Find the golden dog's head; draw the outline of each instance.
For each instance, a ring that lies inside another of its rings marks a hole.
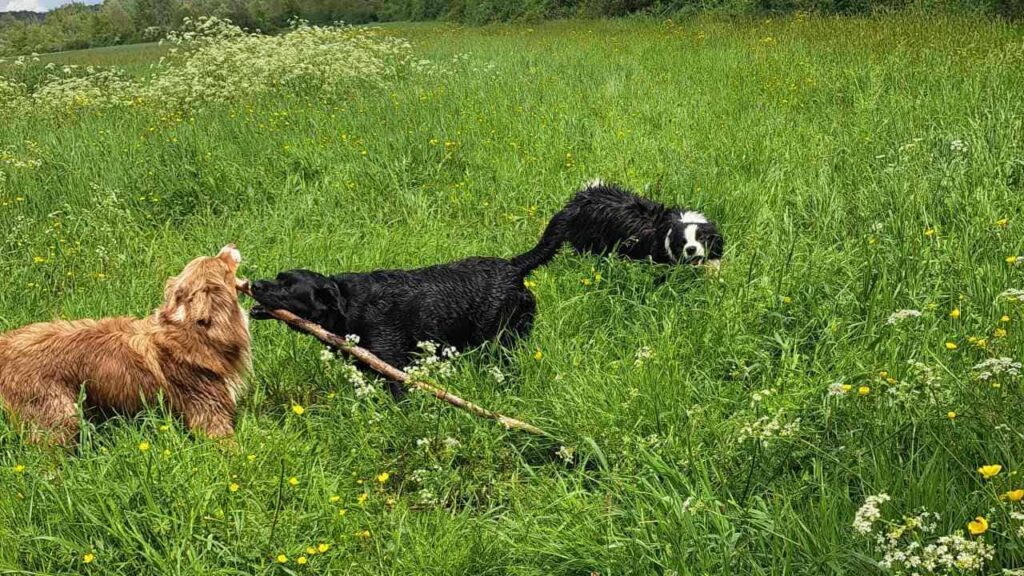
[[[239,312],[236,284],[236,273],[241,260],[241,254],[232,243],[221,249],[217,256],[196,258],[188,264],[180,274],[167,280],[164,292],[165,302],[158,311],[159,320],[163,323],[202,328],[208,328],[219,323],[226,323],[238,320]]]

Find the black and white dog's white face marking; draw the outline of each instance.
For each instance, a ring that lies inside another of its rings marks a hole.
[[[717,266],[722,256],[723,244],[721,237],[716,228],[702,213],[694,211],[678,212],[665,238],[664,243],[665,250],[672,261]]]

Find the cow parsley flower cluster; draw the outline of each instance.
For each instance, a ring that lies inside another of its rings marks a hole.
[[[793,437],[800,431],[800,418],[787,423],[783,412],[779,411],[775,416],[764,416],[743,426],[740,431],[739,442],[750,440],[760,443],[762,447],[766,448],[776,439]]]
[[[453,347],[444,347],[438,355],[439,344],[431,341],[417,342],[417,348],[421,350],[422,355],[410,366],[404,369],[413,379],[427,379],[431,378],[440,379],[451,378],[455,373],[455,367],[453,361],[459,357],[458,351]]]
[[[363,372],[351,364],[346,363],[341,365],[339,369],[341,377],[346,381],[353,385],[356,397],[361,399],[369,396],[375,393],[377,389],[369,380]]]
[[[414,62],[411,45],[405,40],[384,34],[375,28],[344,26],[311,26],[304,22],[294,22],[291,31],[277,35],[248,33],[228,20],[206,17],[184,20],[180,30],[169,34],[164,42],[174,45],[149,76],[134,77],[115,67],[47,66],[41,69],[22,58],[0,78],[0,113],[32,111],[43,113],[65,112],[85,108],[105,108],[150,105],[179,108],[197,107],[203,103],[232,101],[268,92],[288,92],[300,95],[315,93],[337,93],[357,85],[383,86],[403,73],[426,69],[422,62]]]
[[[892,313],[886,321],[886,325],[896,325],[908,319],[921,317],[923,313],[918,310],[912,309],[903,309]]]
[[[643,346],[636,351],[634,359],[634,367],[638,368],[644,365],[646,361],[654,357],[654,353],[652,349],[648,346]]]
[[[885,521],[881,506],[890,501],[890,496],[885,493],[867,497],[855,516],[853,523],[854,530],[862,535],[871,537],[881,555],[879,567],[897,574],[912,574],[919,575],[982,572],[986,562],[992,559],[995,553],[994,547],[980,539],[968,539],[960,532],[933,538],[941,518],[937,513],[925,511],[894,521]]]
[[[830,385],[828,389],[828,397],[837,397],[844,396],[850,393],[853,387],[851,385],[840,382],[835,382]]]
[[[999,294],[999,298],[1024,303],[1024,290],[1020,289],[1012,288],[1006,290]]]
[[[1018,377],[1022,368],[1022,364],[1008,357],[1002,357],[998,358],[990,358],[972,367],[977,373],[976,378],[981,381],[987,381],[1004,376],[1010,378],[1014,378]]]
[[[493,380],[499,385],[505,384],[507,378],[503,371],[497,366],[490,366],[487,371]]]
[[[883,493],[876,495],[869,496],[865,499],[865,503],[858,509],[853,522],[853,529],[864,536],[872,532],[874,523],[880,519],[882,515],[879,507],[892,499],[888,494]]]

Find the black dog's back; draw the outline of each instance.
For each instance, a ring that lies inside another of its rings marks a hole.
[[[252,309],[253,319],[269,319],[266,309],[285,309],[340,336],[358,335],[361,345],[396,367],[402,368],[411,364],[419,341],[430,341],[462,349],[479,345],[498,336],[504,346],[531,331],[537,301],[522,281],[532,270],[550,260],[560,247],[563,217],[555,217],[548,225],[541,239],[534,248],[511,259],[474,257],[445,264],[410,270],[384,270],[356,273],[345,273],[330,277],[304,270],[281,272],[275,280],[261,280],[252,284],[253,295],[259,304]]]
[[[637,259],[643,259],[649,256],[660,262],[669,262],[657,245],[658,237],[664,237],[669,225],[666,217],[667,211],[664,206],[653,201],[633,194],[617,186],[596,182],[579,191],[562,211],[566,218],[564,238],[577,252],[608,253],[614,250],[625,256]]]
[[[473,347],[507,331],[511,337],[528,335],[536,307],[535,297],[523,284],[519,269],[506,260],[494,258],[471,258],[446,264],[411,270],[386,270],[363,273],[347,273],[332,277],[342,293],[349,295],[345,327],[348,333],[359,334],[365,346],[382,356],[387,361],[407,365],[418,341],[428,340],[459,348]]]

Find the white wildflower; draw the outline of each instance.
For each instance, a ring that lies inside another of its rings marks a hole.
[[[850,393],[852,386],[839,382],[837,382],[830,385],[828,391],[828,396],[832,397],[839,396],[844,396]]]
[[[1018,377],[1022,368],[1022,364],[1008,357],[1003,357],[999,358],[990,358],[972,367],[977,373],[977,380],[985,381],[1002,376],[1010,378]]]
[[[880,519],[882,515],[880,508],[881,505],[891,500],[891,497],[887,494],[883,493],[878,495],[868,496],[865,500],[865,502],[856,513],[853,523],[853,527],[859,534],[870,534],[873,529],[873,524]]]
[[[351,346],[355,346],[359,344],[360,340],[360,336],[357,334],[347,334],[344,339],[347,345]]]
[[[774,439],[781,438],[788,438],[796,435],[800,429],[800,419],[785,424],[782,410],[774,416],[764,416],[743,426],[738,439],[740,443],[750,440],[760,442],[763,447],[767,448]]]
[[[505,383],[506,379],[506,376],[498,366],[494,366],[489,367],[487,372],[496,383],[500,385]]]
[[[638,368],[644,365],[648,359],[653,358],[654,354],[653,350],[648,346],[644,346],[639,349],[635,352],[634,366]]]
[[[1016,301],[1019,302],[1024,303],[1024,290],[1012,288],[1006,290],[999,294],[999,298]],[[1024,261],[1024,258],[1018,258],[1017,262]]]
[[[886,324],[891,325],[895,325],[909,318],[917,318],[923,316],[920,311],[913,309],[903,309],[892,313],[887,319]]]
[[[352,384],[357,398],[365,398],[375,393],[376,389],[368,380],[365,374],[359,370],[354,366],[350,364],[342,364],[340,370],[342,378]]]
[[[962,140],[957,139],[950,142],[950,150],[955,153],[962,153],[966,152],[968,148],[968,144]]]
[[[574,458],[575,452],[575,448],[570,447],[563,445],[559,447],[559,448],[556,454],[563,462],[567,464],[571,464]]]

